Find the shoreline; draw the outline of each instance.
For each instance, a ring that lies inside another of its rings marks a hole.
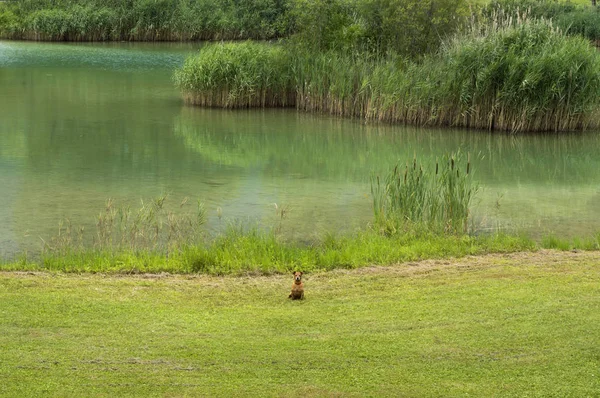
[[[423,272],[438,271],[451,268],[462,269],[483,269],[515,263],[523,265],[546,266],[563,262],[573,261],[577,262],[590,261],[600,262],[600,250],[570,250],[542,249],[502,253],[498,252],[464,256],[401,261],[387,264],[374,264],[351,268],[318,269],[306,272],[307,276],[346,275],[368,275],[391,274],[409,277]],[[35,270],[8,270],[0,269],[0,277],[17,278],[47,278],[125,280],[138,281],[149,280],[176,281],[240,281],[249,279],[256,280],[287,280],[290,272],[275,271],[271,273],[253,272],[249,271],[244,273],[218,275],[200,272],[107,272],[69,271],[45,269]],[[302,266],[297,268],[302,271]]]

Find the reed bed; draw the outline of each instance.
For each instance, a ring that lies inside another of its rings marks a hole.
[[[327,113],[373,121],[410,124],[422,126],[447,126],[516,132],[583,130],[600,126],[598,107],[600,100],[600,56],[585,38],[568,36],[548,20],[505,19],[489,26],[476,26],[446,42],[438,52],[417,62],[391,56],[379,58],[362,53],[348,54],[332,51],[314,54],[290,45],[252,44],[223,44],[207,47],[174,75],[188,103],[204,106],[238,107],[261,106],[295,106],[301,110]]]
[[[256,107],[280,107],[295,106],[295,95],[290,78],[290,66],[284,49],[276,45],[266,45],[249,42],[235,44],[231,43],[208,46],[202,49],[198,55],[187,60],[182,68],[175,72],[174,79],[179,88],[183,91],[186,102],[207,107],[241,108]]]
[[[598,126],[599,122],[597,111],[599,99],[598,92],[600,88],[600,57],[587,40],[579,37],[569,37],[546,21],[517,20],[504,27],[492,27],[456,38],[447,44],[439,58],[433,61],[440,63],[432,75],[439,85],[442,95],[436,107],[437,119],[434,124],[512,131],[556,131],[579,130]]]
[[[369,90],[368,82],[374,65],[373,61],[358,54],[345,56],[333,51],[321,53],[312,56],[306,53],[294,51],[290,51],[291,62],[294,68],[293,83],[296,89],[296,105],[298,109],[306,111],[323,112],[340,116],[366,118],[368,110]]]

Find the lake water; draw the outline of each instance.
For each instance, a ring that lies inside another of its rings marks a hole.
[[[364,227],[372,218],[369,179],[372,174],[386,171],[396,163],[410,161],[415,154],[424,161],[457,149],[469,153],[481,188],[472,220],[477,231],[516,230],[532,234],[589,235],[600,230],[600,137],[599,133],[513,136],[477,131],[419,129],[401,126],[364,125],[360,122],[281,109],[229,111],[185,106],[171,80],[172,71],[201,44],[55,44],[0,41],[0,256],[9,256],[19,251],[39,249],[41,240],[56,234],[60,220],[68,219],[93,231],[95,218],[108,198],[130,206],[168,192],[171,203],[178,204],[186,197],[204,201],[209,215],[208,229],[216,230],[229,220],[249,220],[269,228],[277,222],[275,205],[289,209],[282,229],[299,240],[329,231],[348,231]]]

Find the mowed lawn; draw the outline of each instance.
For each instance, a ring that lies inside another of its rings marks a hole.
[[[137,396],[285,396],[506,396],[575,397],[600,396],[600,252],[568,253],[545,251],[536,253],[486,256],[306,275],[306,301],[287,301],[292,275],[233,277],[179,276],[116,276],[61,274],[0,273],[0,396],[28,397]]]

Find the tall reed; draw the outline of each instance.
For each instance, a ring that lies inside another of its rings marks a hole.
[[[554,24],[570,35],[577,35],[582,36],[594,42],[600,40],[600,10],[588,1],[584,4],[571,1],[531,0],[493,0],[481,8],[478,16],[482,18],[484,23],[488,23],[494,20],[497,14],[502,14],[509,18],[514,18],[526,11],[530,18],[552,20]]]
[[[231,43],[206,46],[201,49],[198,55],[187,59],[183,67],[175,72],[174,79],[178,87],[183,91],[185,100],[196,105],[211,107],[238,108],[243,107],[283,107],[295,105],[295,95],[290,78],[290,64],[283,48],[276,45],[267,45],[249,42],[235,44]]]
[[[569,37],[547,20],[509,19],[487,26],[477,26],[445,43],[437,54],[425,57],[418,62],[391,56],[380,58],[364,53],[351,54],[329,51],[315,54],[290,45],[252,44],[248,43],[208,46],[196,57],[188,60],[183,68],[176,72],[175,79],[188,102],[196,105],[230,107],[269,106],[295,106],[299,109],[385,122],[432,126],[452,126],[515,132],[581,130],[600,126],[600,56],[587,40],[579,37]]]
[[[478,186],[473,180],[470,156],[465,162],[461,153],[457,152],[444,156],[440,161],[436,161],[435,168],[425,166],[419,162],[415,156],[412,162],[406,163],[403,167],[398,165],[384,177],[374,176],[371,181],[371,191],[376,225],[387,233],[396,233],[405,229],[422,228],[436,232],[455,233],[468,233],[468,222],[471,204],[478,190]]]
[[[438,121],[442,124],[513,131],[554,131],[577,130],[599,125],[598,110],[600,82],[600,58],[596,50],[584,38],[567,36],[548,21],[515,20],[507,26],[492,27],[482,32],[476,31],[450,42],[444,50],[440,71],[446,78],[438,78],[445,83],[445,105],[439,109],[447,114]]]

